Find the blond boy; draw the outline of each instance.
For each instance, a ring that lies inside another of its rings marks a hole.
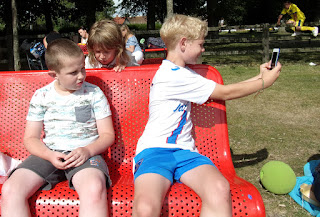
[[[273,84],[279,75],[281,64],[270,70],[269,63],[261,64],[260,69],[260,74],[248,80],[236,84],[222,85],[216,83],[201,76],[189,68],[186,64],[196,64],[198,58],[204,50],[204,39],[207,34],[207,23],[197,18],[183,15],[174,15],[165,21],[160,31],[161,38],[165,43],[168,50],[167,59],[163,61],[159,69],[153,79],[150,91],[149,108],[149,119],[144,131],[138,142],[134,162],[135,187],[133,211],[133,217],[159,216],[164,198],[173,181],[181,182],[193,189],[200,197],[202,202],[201,216],[217,217],[232,216],[230,189],[229,183],[214,165],[210,159],[198,153],[191,134],[192,126],[190,118],[191,102],[202,104],[211,99],[228,100],[243,97],[256,92]]]
[[[105,151],[114,141],[114,132],[109,104],[103,92],[95,85],[85,82],[86,75],[83,51],[75,43],[67,39],[58,39],[49,44],[46,54],[46,63],[49,69],[49,75],[53,77],[54,81],[36,91],[31,100],[29,109],[24,137],[24,145],[31,155],[12,173],[2,188],[2,201],[1,206],[2,216],[19,217],[30,216],[28,200],[39,188],[46,190],[52,189],[54,185],[63,180],[68,179],[70,188],[75,189],[79,195],[80,204],[79,216],[108,216],[107,195],[107,187],[111,185],[108,168],[104,160],[99,154]],[[45,136],[42,141],[41,134],[44,129]]]

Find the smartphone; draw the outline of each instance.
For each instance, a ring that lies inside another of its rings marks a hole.
[[[273,69],[277,64],[280,52],[280,48],[274,48],[272,53],[271,62],[271,69]]]

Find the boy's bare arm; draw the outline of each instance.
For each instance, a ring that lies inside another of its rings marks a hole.
[[[74,150],[70,153],[64,158],[65,162],[66,168],[76,167],[81,165],[87,160],[91,157],[102,153],[108,149],[114,142],[115,138],[115,135],[113,126],[112,117],[110,116],[100,120],[97,120],[97,126],[98,130],[99,138],[92,143],[84,147],[78,148]]]
[[[281,13],[278,17],[277,24],[278,25],[280,25],[280,22],[283,16]]]
[[[281,68],[281,64],[278,62],[277,66],[273,69],[269,71],[269,63],[262,64],[260,67],[260,74],[248,80],[233,84],[225,85],[221,85],[217,84],[217,85],[210,97],[212,99],[225,100],[229,100],[243,97],[254,93],[262,89],[262,88],[266,88],[270,86],[275,82],[278,77],[280,73]]]
[[[113,126],[112,117],[113,116],[109,116],[105,118],[100,120],[97,120],[97,125],[99,137],[96,141],[92,143],[85,147],[89,150],[90,156],[94,156],[98,154],[100,154],[107,150],[114,142],[115,138],[115,134]]]
[[[24,139],[24,144],[29,153],[49,161],[56,167],[60,169],[61,169],[65,168],[61,160],[65,157],[65,154],[58,152],[53,151],[48,148],[40,139],[43,126],[43,122],[41,121],[27,121],[25,130]]]

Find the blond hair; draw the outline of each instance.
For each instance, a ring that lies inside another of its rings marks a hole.
[[[50,70],[54,71],[58,73],[61,69],[63,65],[63,61],[61,61],[66,59],[66,57],[71,58],[77,58],[84,54],[80,47],[74,42],[68,39],[62,38],[53,41],[49,44],[45,53],[45,61],[48,68]]]
[[[184,15],[176,14],[172,16],[167,18],[166,19],[160,30],[160,34],[161,38],[164,42],[168,50],[171,50],[175,48],[181,38],[186,37],[188,41],[189,40],[195,40],[207,36],[208,30],[208,26],[207,22],[195,17],[188,16]]]
[[[127,40],[129,36],[129,35],[133,35],[133,33],[132,32],[126,24],[122,24],[120,28],[121,30],[121,32],[125,30],[127,30],[126,35],[125,34],[124,38],[126,42]]]
[[[95,22],[91,28],[89,33],[89,37],[87,42],[87,46],[89,53],[89,62],[97,68],[97,61],[94,54],[94,47],[98,46],[105,50],[109,50],[116,49],[116,65],[125,65],[129,62],[130,58],[126,52],[125,45],[119,25],[111,20],[106,19]]]

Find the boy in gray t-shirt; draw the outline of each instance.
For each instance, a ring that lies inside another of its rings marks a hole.
[[[114,131],[109,103],[100,88],[92,84],[85,82],[86,74],[84,63],[85,58],[82,51],[78,45],[70,40],[64,39],[57,39],[50,44],[46,52],[46,63],[49,69],[49,73],[55,80],[44,87],[37,90],[31,100],[27,120],[24,138],[24,145],[31,155],[14,171],[10,175],[9,179],[5,182],[2,188],[2,202],[1,206],[2,216],[26,216],[31,215],[27,200],[40,188],[48,190],[62,180],[68,179],[70,188],[74,189],[78,192],[81,206],[79,212],[80,216],[108,216],[107,195],[107,189],[111,184],[108,168],[103,158],[99,155],[114,143]],[[43,129],[45,136],[41,141],[41,133]]]

